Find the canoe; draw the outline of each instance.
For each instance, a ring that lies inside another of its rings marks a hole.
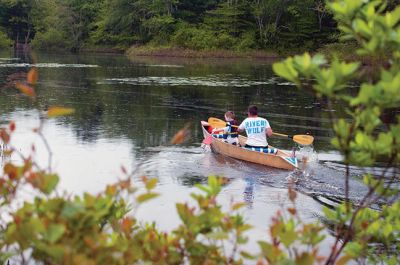
[[[207,130],[208,126],[206,125],[207,123],[203,121],[201,123],[204,139],[211,139],[210,145],[213,152],[237,159],[254,163],[276,168],[288,170],[293,170],[298,168],[298,161],[296,157],[293,157],[289,154],[283,151],[278,149],[276,154],[265,153],[258,151],[253,151],[239,146],[224,142],[224,139],[214,138]],[[244,146],[247,138],[239,134],[239,141],[241,146]],[[271,148],[275,147],[269,146]]]

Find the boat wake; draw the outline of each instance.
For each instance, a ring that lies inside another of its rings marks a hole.
[[[335,200],[341,200],[345,198],[345,190],[344,185],[345,173],[339,168],[335,168],[327,166],[324,161],[317,159],[320,155],[311,147],[301,147],[295,154],[306,162],[301,164],[299,169],[292,171],[282,170],[246,162],[231,158],[211,152],[210,147],[206,145],[199,147],[162,147],[155,150],[151,149],[150,152],[156,151],[142,168],[148,176],[160,177],[160,184],[164,185],[174,180],[182,185],[188,185],[192,186],[195,182],[199,183],[203,183],[207,181],[208,176],[212,175],[223,176],[233,181],[241,180],[247,183],[250,178],[252,185],[256,189],[259,187],[270,187],[285,190],[291,185],[299,192],[314,198],[335,198]],[[357,203],[369,190],[355,174],[350,177],[350,200]]]

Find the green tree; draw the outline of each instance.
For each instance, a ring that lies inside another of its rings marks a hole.
[[[249,13],[247,1],[243,1],[239,0],[235,1],[227,0],[229,1],[221,1],[217,8],[213,10],[207,11],[204,23],[217,32],[226,33],[235,37],[238,37],[242,34],[252,26],[249,17]]]
[[[68,49],[70,48],[68,35],[66,33],[64,29],[65,22],[61,18],[59,14],[63,11],[58,3],[54,0],[42,0],[41,3],[41,10],[42,14],[40,18],[35,25],[36,32],[32,44],[34,48],[45,49]]]
[[[176,18],[180,20],[184,21],[190,24],[199,24],[203,22],[204,16],[207,10],[211,10],[215,8],[217,6],[218,2],[217,0],[179,0],[177,4]]]
[[[148,15],[148,2],[139,0],[132,1],[126,0],[105,0],[101,8],[100,18],[96,23],[97,28],[92,35],[93,40],[97,43],[102,44],[115,44],[127,47],[137,42],[143,42],[148,39],[141,24],[146,18]]]
[[[287,6],[289,0],[278,1],[272,0],[254,0],[252,6],[251,12],[256,22],[257,34],[259,42],[261,47],[264,47],[275,44],[277,41],[277,34],[279,31],[279,25],[280,21],[283,11]]]
[[[301,2],[295,1],[289,4],[286,10],[282,15],[279,36],[280,40],[278,45],[282,45],[285,47],[301,47],[308,49],[312,48],[313,41],[312,41],[318,31],[317,22],[317,17],[313,9],[314,4],[314,0],[306,0]]]
[[[59,178],[52,170],[51,151],[43,134],[43,127],[47,119],[73,113],[72,109],[60,107],[49,107],[47,111],[40,110],[39,126],[34,130],[44,142],[49,152],[49,162],[45,168],[36,163],[34,147],[31,154],[25,155],[12,145],[11,139],[16,127],[14,122],[0,129],[3,160],[0,182],[0,205],[2,209],[0,233],[0,261],[4,263],[11,257],[23,264],[31,260],[47,264],[139,264],[146,263],[163,264],[242,264],[248,260],[258,259],[258,264],[345,264],[350,261],[365,264],[398,264],[400,220],[400,195],[398,168],[400,164],[400,117],[397,113],[392,122],[384,124],[382,115],[389,109],[400,109],[400,5],[393,9],[380,1],[350,0],[334,0],[328,4],[343,34],[343,38],[357,41],[359,45],[356,53],[382,56],[383,63],[377,76],[368,76],[357,89],[349,88],[349,82],[358,78],[360,66],[359,62],[342,62],[335,58],[329,63],[322,55],[305,53],[274,64],[274,71],[284,78],[324,99],[329,108],[333,101],[342,103],[350,118],[346,119],[336,117],[334,112],[330,112],[334,135],[332,143],[342,154],[346,170],[344,201],[335,209],[324,209],[325,218],[324,223],[305,223],[300,219],[296,209],[296,193],[290,185],[288,193],[291,204],[274,217],[269,228],[271,240],[259,242],[261,253],[248,253],[240,249],[247,240],[245,233],[250,227],[237,211],[243,204],[234,202],[226,213],[217,202],[217,196],[224,184],[224,179],[209,177],[207,186],[198,186],[202,193],[191,194],[197,205],[182,203],[175,205],[182,223],[171,233],[164,233],[157,230],[155,225],[141,224],[128,211],[159,195],[153,191],[157,180],[142,177],[143,187],[134,186],[131,180],[137,170],[128,173],[123,167],[124,179],[106,187],[104,191],[96,195],[86,194],[73,197],[59,194],[55,191]],[[384,163],[384,170],[378,174],[365,173],[362,179],[369,190],[359,202],[351,203],[349,182],[351,166],[375,166],[378,160]],[[33,105],[41,107],[35,88],[39,74],[33,68],[27,75],[27,80],[16,84],[17,88],[32,100]],[[330,226],[335,239],[326,257],[319,254],[320,245]],[[33,200],[20,203],[20,195],[27,190],[35,192]],[[174,138],[173,144],[181,143],[188,131],[185,127]],[[225,245],[228,241],[232,247],[228,253]]]
[[[35,28],[35,23],[38,23],[42,14],[41,9],[41,4],[39,1],[19,0],[0,0],[0,25],[6,30],[8,37],[16,43],[23,43],[27,44],[34,37],[36,29]]]
[[[79,51],[84,45],[88,40],[90,33],[93,31],[98,14],[101,7],[102,1],[92,0],[58,0],[59,9],[57,13],[59,16],[60,21],[62,25],[62,30],[65,32],[66,40],[69,44],[69,48],[74,51]]]
[[[6,48],[11,46],[12,44],[12,42],[8,37],[4,31],[0,29],[0,48]]]

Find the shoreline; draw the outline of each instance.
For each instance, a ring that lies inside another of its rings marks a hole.
[[[276,51],[257,50],[237,51],[224,49],[212,50],[195,50],[178,47],[164,46],[134,45],[129,48],[123,47],[116,47],[94,46],[84,47],[77,52],[72,53],[92,53],[115,54],[123,54],[129,58],[129,59],[151,57],[158,58],[191,59],[249,59],[274,61],[304,53],[306,51],[296,50],[289,50],[283,53]],[[355,51],[358,47],[353,43],[332,43],[323,46],[313,51],[308,51],[312,54],[321,53],[329,60],[336,57],[344,61],[359,61],[363,67],[370,67],[385,66],[383,63],[383,58],[369,56],[367,55],[357,55]],[[29,51],[64,52],[71,52],[63,49],[35,49],[33,46]]]
[[[164,57],[187,58],[213,58],[232,59],[239,58],[270,59],[278,59],[284,57],[284,56],[274,52],[270,52],[258,50],[254,50],[242,52],[233,51],[229,50],[195,50],[188,49],[175,47],[160,47],[138,46],[131,46],[125,53],[129,58],[134,57]]]

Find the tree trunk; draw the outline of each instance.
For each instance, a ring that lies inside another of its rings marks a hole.
[[[26,36],[25,37],[25,43],[24,41],[25,46],[27,46],[30,35],[30,28],[28,28],[28,31]]]

